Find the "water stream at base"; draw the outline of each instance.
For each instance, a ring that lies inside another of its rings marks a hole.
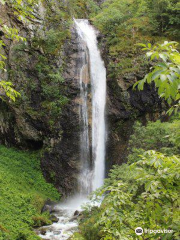
[[[49,226],[45,226],[40,228],[36,231],[39,236],[43,239],[50,240],[67,240],[73,233],[77,231],[78,227],[77,217],[73,214],[78,211],[79,213],[81,210],[81,206],[88,201],[86,197],[81,195],[79,195],[62,203],[58,204],[53,208],[54,214],[58,219],[58,222],[53,224]]]
[[[42,227],[36,231],[42,239],[51,240],[66,240],[77,230],[78,226],[77,218],[74,215],[76,211],[81,211],[81,206],[89,201],[88,200],[87,195],[94,190],[102,186],[105,173],[105,140],[106,136],[105,119],[106,89],[106,70],[98,48],[96,30],[89,24],[88,20],[81,19],[83,20],[75,20],[75,24],[78,35],[79,45],[79,50],[82,54],[79,64],[80,86],[80,95],[81,101],[79,115],[80,113],[80,126],[82,126],[81,135],[81,147],[80,145],[81,153],[81,163],[82,167],[79,176],[79,193],[74,197],[64,202],[57,204],[54,208],[54,215],[58,218],[58,222],[46,227]],[[89,118],[88,114],[91,109],[92,120],[91,129],[89,126]],[[88,87],[89,83],[91,86],[91,100],[88,99]],[[90,100],[92,107],[88,107]]]

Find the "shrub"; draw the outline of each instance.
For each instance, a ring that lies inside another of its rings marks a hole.
[[[160,153],[153,151],[149,151],[144,153],[139,161],[130,165],[117,166],[111,171],[110,178],[106,180],[105,184],[101,189],[96,192],[96,196],[104,199],[99,207],[89,207],[84,213],[84,218],[81,220],[80,229],[81,234],[88,240],[115,240],[119,239],[124,240],[134,240],[139,238],[135,233],[135,229],[140,226],[144,229],[155,229],[157,230],[170,229],[174,231],[171,233],[153,233],[155,234],[144,233],[140,239],[170,239],[179,239],[179,235],[178,231],[179,227],[179,196],[180,184],[179,180],[180,166],[180,159],[175,156],[168,157]]]
[[[133,135],[131,135],[128,148],[129,152],[129,156],[128,157],[129,163],[133,163],[133,162],[138,160],[139,158],[138,156],[147,150],[154,150],[159,151],[168,155],[172,155],[177,154],[180,152],[180,136],[179,132],[180,126],[180,120],[176,119],[171,122],[165,122],[161,123],[160,121],[152,122],[148,122],[147,126],[142,126],[142,124],[138,122],[135,123],[134,127],[134,131]]]

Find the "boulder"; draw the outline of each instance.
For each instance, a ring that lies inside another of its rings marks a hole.
[[[58,217],[54,216],[56,215],[51,215],[50,218],[51,221],[55,223],[57,223],[59,221]]]

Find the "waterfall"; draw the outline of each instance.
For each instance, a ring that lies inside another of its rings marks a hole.
[[[84,168],[80,177],[85,183],[85,179],[87,178],[89,184],[88,188],[92,187],[91,191],[103,185],[103,183],[105,172],[105,140],[106,136],[105,117],[106,93],[106,70],[98,48],[96,30],[89,24],[88,20],[75,20],[76,25],[78,34],[82,42],[83,41],[88,49],[89,55],[90,78],[92,101],[92,157],[93,167],[91,170],[90,165],[86,164],[86,167]],[[80,79],[81,91],[81,95],[83,103],[81,108],[84,121],[83,122],[83,127],[87,130],[82,132],[83,150],[86,149],[87,153],[82,155],[89,155],[89,141],[90,137],[88,135],[88,117],[87,115],[88,111],[87,96],[88,92],[87,83],[86,79],[87,75],[81,74]],[[81,71],[84,72],[84,68],[88,68],[86,60],[82,66]],[[86,162],[90,160],[87,158],[82,161]],[[86,59],[88,55],[86,52]]]
[[[79,46],[78,46],[80,58],[78,62],[79,77],[80,99],[79,103],[80,129],[81,134],[80,139],[80,160],[81,169],[79,177],[79,185],[78,194],[64,202],[56,205],[53,210],[55,215],[58,217],[59,221],[47,227],[41,227],[38,231],[39,236],[43,239],[58,240],[67,240],[77,229],[78,223],[74,214],[76,210],[81,210],[81,205],[87,202],[87,198],[88,194],[99,187],[101,187],[103,183],[105,172],[105,140],[106,136],[105,117],[106,91],[106,70],[104,66],[104,62],[102,61],[96,37],[96,30],[89,24],[88,20],[75,20],[75,25],[77,30]]]
[[[80,195],[84,195],[87,196],[92,190],[92,171],[91,167],[90,148],[90,144],[89,123],[88,109],[89,101],[88,97],[89,93],[89,87],[88,87],[90,82],[89,67],[89,56],[87,47],[81,36],[78,27],[78,50],[80,54],[80,58],[78,62],[79,75],[80,95],[79,115],[80,117],[80,127],[81,131],[80,138],[80,160],[81,170],[79,176],[79,189]]]

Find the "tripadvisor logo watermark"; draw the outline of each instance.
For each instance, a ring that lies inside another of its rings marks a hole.
[[[141,235],[144,233],[142,232],[151,234],[162,233],[173,233],[173,230],[165,229],[161,230],[163,229],[154,230],[148,229],[144,229],[144,231],[141,227],[137,227],[135,230],[136,235]]]
[[[140,227],[138,227],[135,229],[135,233],[138,235],[142,235],[143,233],[143,229]]]

